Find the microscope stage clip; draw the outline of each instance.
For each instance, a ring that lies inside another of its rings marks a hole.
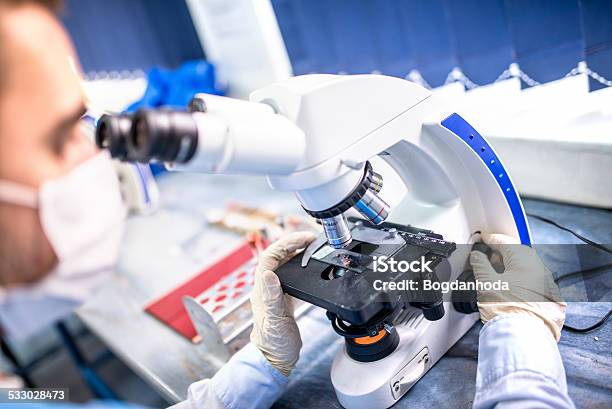
[[[307,267],[309,261],[313,254],[317,252],[323,245],[327,244],[327,239],[324,234],[320,234],[304,251],[302,257],[301,263],[301,267]]]

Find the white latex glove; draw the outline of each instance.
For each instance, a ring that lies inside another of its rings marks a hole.
[[[533,248],[519,244],[515,238],[501,234],[483,234],[482,239],[491,249],[498,252],[503,259],[504,269],[503,274],[498,274],[494,269],[484,253],[476,251],[471,252],[470,259],[476,280],[483,282],[503,280],[508,282],[510,291],[479,291],[477,297],[481,320],[485,323],[496,316],[504,314],[528,314],[541,319],[550,330],[558,343],[565,318],[566,304],[562,300],[557,286],[554,282],[552,274],[543,263]]]
[[[280,282],[274,271],[316,238],[313,232],[296,232],[285,236],[269,246],[261,255],[255,273],[255,282],[251,297],[251,302],[253,313],[253,329],[250,337],[253,344],[258,347],[269,362],[284,375],[288,376],[298,360],[302,344],[298,327],[294,318],[292,306],[289,297],[283,293]]]

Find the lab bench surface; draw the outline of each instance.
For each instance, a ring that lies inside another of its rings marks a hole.
[[[163,175],[159,182],[162,200],[160,210],[149,216],[131,218],[128,222],[125,243],[117,273],[95,296],[79,309],[78,314],[88,327],[102,339],[113,352],[171,403],[184,399],[189,385],[193,382],[213,375],[214,371],[201,347],[193,344],[144,312],[144,306],[200,271],[202,266],[233,243],[240,243],[240,236],[210,228],[205,222],[206,211],[222,207],[226,201],[237,201],[279,212],[300,214],[300,208],[291,194],[270,191],[263,178],[195,175]],[[298,320],[304,345],[296,370],[292,374],[287,390],[273,408],[339,408],[329,377],[332,360],[344,342],[333,331],[322,310],[312,308]],[[482,325],[478,322],[448,352],[394,407],[419,408],[444,407],[469,408],[472,404],[475,388],[479,331]],[[564,332],[559,346],[566,370],[569,392],[578,408],[612,408],[612,392],[609,380],[612,374],[612,325],[606,325],[594,333],[583,335]],[[525,200],[525,210],[554,219],[599,242],[612,243],[612,212],[537,201]],[[567,314],[567,322],[576,326],[586,326],[600,319],[611,307],[610,303],[570,303]],[[578,243],[574,237],[542,222],[531,220],[531,228],[535,243]],[[553,259],[551,269],[565,273],[578,270],[581,265],[578,255],[566,260]]]

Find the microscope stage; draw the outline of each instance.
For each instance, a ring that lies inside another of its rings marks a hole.
[[[312,254],[306,267],[301,267],[302,254],[297,255],[276,271],[285,293],[323,308],[353,325],[362,325],[378,315],[394,309],[399,303],[422,302],[429,296],[421,291],[382,291],[375,288],[374,281],[379,280],[386,282],[399,282],[405,280],[436,280],[435,267],[455,250],[456,244],[444,241],[441,236],[430,231],[391,223],[383,223],[376,226],[363,221],[359,221],[351,226],[352,241],[345,249],[334,249],[326,244]],[[431,268],[433,272],[418,272],[387,268],[385,272],[374,271],[375,260],[383,260],[384,256],[397,263],[423,262]]]

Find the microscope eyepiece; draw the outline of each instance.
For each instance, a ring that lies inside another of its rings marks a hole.
[[[130,136],[132,125],[132,114],[106,115],[105,113],[98,121],[95,135],[96,145],[101,149],[108,149],[112,157],[122,160],[129,159],[127,147],[127,141]]]
[[[102,149],[108,149],[112,157],[121,160],[130,160],[145,163],[153,161],[184,163],[190,160],[195,154],[198,141],[198,130],[192,113],[183,111],[165,109],[151,110],[141,110],[133,114],[103,115],[98,121],[95,138],[97,146]]]
[[[198,141],[198,129],[192,113],[183,111],[165,110],[140,110],[135,115],[130,136],[127,140],[128,149],[133,159],[142,162],[149,162],[155,160],[163,162],[184,163],[190,160],[195,154]]]

